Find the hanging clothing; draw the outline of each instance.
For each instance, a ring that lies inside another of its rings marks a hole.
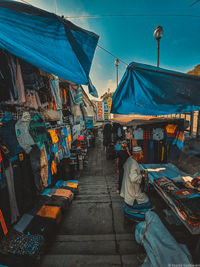
[[[155,128],[157,129],[153,129],[153,140],[159,141],[164,139],[164,129],[160,128]]]
[[[144,133],[143,139],[146,140],[153,140],[153,133],[152,129],[146,129],[145,128]]]
[[[25,103],[26,99],[25,100],[25,95],[24,84],[22,76],[21,69],[19,62],[19,60],[11,55],[9,55],[10,66],[12,69],[13,77],[13,81],[14,79],[17,94],[16,94],[18,98],[18,103],[21,104]]]
[[[46,128],[45,125],[45,124],[42,118],[39,114],[35,114],[35,115],[31,121],[30,124],[30,128],[29,130],[32,137],[34,141],[40,150],[42,150],[43,146],[43,142],[44,143],[48,141]]]
[[[60,95],[59,85],[59,81],[58,77],[54,76],[54,80],[53,78],[50,82],[51,86],[51,90],[54,97],[57,105],[59,109],[62,109],[62,105]]]
[[[54,144],[58,142],[58,137],[55,130],[48,130],[48,131],[50,134],[52,142],[52,144]]]
[[[16,120],[14,120],[12,115],[10,112],[6,112],[5,115],[1,121],[0,130],[0,143],[7,148],[7,152],[6,156],[9,158],[11,158],[18,154],[22,153],[23,151],[23,150],[19,144],[16,134],[15,129]]]
[[[36,146],[34,146],[31,151],[30,154],[30,160],[33,173],[34,179],[35,189],[36,187],[37,192],[42,192],[43,190],[43,186],[41,178],[41,153],[40,149]]]
[[[19,61],[20,63],[22,75],[24,83],[25,88],[28,89],[38,91],[40,91],[38,90],[45,86],[45,84],[43,80],[42,76],[41,76],[38,68],[25,61],[21,59]]]
[[[0,70],[0,102],[6,101],[10,100],[12,94],[12,96],[13,97],[14,99],[16,94],[15,89],[14,82],[11,74],[12,70],[9,65],[8,62],[9,61],[7,52],[3,50],[0,50],[0,63],[1,61]]]
[[[168,124],[165,128],[165,131],[168,137],[175,137],[177,129],[177,125],[172,124]]]
[[[25,151],[27,154],[31,152],[32,147],[35,143],[32,137],[29,132],[29,128],[31,119],[30,113],[28,112],[24,112],[21,119],[18,120],[15,125],[15,128],[17,139],[20,145]]]
[[[144,132],[142,128],[137,128],[139,129],[133,129],[133,131],[134,139],[139,140],[143,140]]]
[[[44,145],[42,151],[41,149],[40,160],[41,173],[41,177],[42,187],[44,188],[48,186],[48,182],[47,184],[48,178],[48,163],[46,150]]]
[[[14,180],[13,169],[11,163],[9,163],[9,165],[6,169],[5,171],[7,184],[8,186],[9,199],[11,212],[11,223],[12,223],[16,222],[20,214],[19,213],[15,192],[14,184]]]
[[[27,89],[26,92],[25,96],[26,100],[26,101],[24,105],[24,106],[35,109],[35,110],[39,109],[42,105],[41,104],[40,99],[37,92],[36,91]]]

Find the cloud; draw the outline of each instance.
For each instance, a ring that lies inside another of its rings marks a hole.
[[[179,46],[185,43],[187,40],[186,38],[181,38],[183,39],[176,39],[172,41],[172,45],[175,46]]]
[[[15,0],[13,1],[20,2],[25,4],[29,4],[35,7],[45,10],[49,12],[54,12],[54,8],[53,1],[51,5],[47,5],[43,3],[42,4],[41,0],[39,4],[38,1],[34,0]]]
[[[112,93],[113,92],[116,90],[116,82],[115,82],[111,79],[110,78],[107,82],[105,87],[104,92],[108,90],[108,87]]]
[[[75,18],[72,17],[79,16],[87,16],[91,14],[84,12],[79,12],[78,15],[76,13],[72,13],[64,14],[64,15],[66,18],[67,19],[78,26],[90,31],[92,31],[92,23],[90,23],[89,23],[89,19],[88,21],[87,17]],[[91,28],[90,25],[90,24],[91,24]]]

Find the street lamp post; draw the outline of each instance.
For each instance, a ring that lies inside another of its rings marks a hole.
[[[117,57],[115,61],[116,71],[116,84],[118,88],[118,72],[119,60]]]
[[[159,67],[159,56],[160,42],[161,37],[162,39],[163,33],[163,28],[161,26],[157,26],[155,30],[154,31],[153,35],[154,37],[157,41],[157,67]]]

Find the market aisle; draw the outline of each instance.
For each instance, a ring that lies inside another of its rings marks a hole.
[[[119,196],[115,193],[117,186],[117,177],[114,172],[115,169],[112,161],[106,161],[105,153],[102,144],[102,137],[100,136],[97,141],[95,149],[90,149],[89,154],[89,161],[88,168],[82,173],[80,178],[79,193],[75,198],[65,215],[63,219],[55,241],[50,247],[47,255],[44,256],[41,266],[104,266],[139,266],[136,257],[137,244],[134,240],[134,232],[132,228],[125,229],[123,225],[123,219],[122,202]]]

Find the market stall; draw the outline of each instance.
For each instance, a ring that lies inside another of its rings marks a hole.
[[[57,225],[61,222],[63,214],[68,207],[78,190],[77,170],[81,170],[83,166],[79,159],[80,153],[83,160],[87,155],[87,148],[84,135],[81,141],[77,139],[84,133],[84,116],[81,108],[83,104],[81,83],[88,85],[91,94],[96,93],[89,78],[89,72],[98,37],[94,34],[84,30],[56,15],[22,3],[10,1],[1,1],[0,6],[1,25],[0,66],[1,73],[0,82],[0,264],[20,266],[37,265],[47,240],[52,237]],[[76,144],[81,142],[81,146]]]
[[[180,119],[175,120],[168,118],[156,117],[148,117],[154,116],[190,112],[200,109],[197,93],[200,83],[199,77],[167,70],[133,62],[128,66],[124,75],[118,87],[113,96],[113,100],[111,112],[115,114],[141,114],[136,116],[133,120],[125,123],[126,129],[130,139],[134,139],[134,143],[142,147],[144,155],[144,161],[141,165],[141,171],[146,172],[147,177],[146,182],[150,183],[153,187],[180,219],[192,234],[199,234],[200,217],[199,208],[200,198],[198,185],[199,177],[190,177],[168,162],[176,163],[177,159],[179,158],[180,152],[184,144],[184,131],[188,126],[185,121]],[[141,115],[149,116],[144,118],[139,118]],[[146,189],[148,191],[148,183]]]

